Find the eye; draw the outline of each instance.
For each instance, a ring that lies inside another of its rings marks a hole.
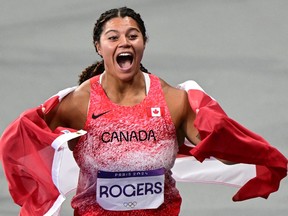
[[[131,34],[127,37],[131,40],[134,40],[138,38],[138,35],[136,34]]]
[[[110,36],[109,35],[108,40],[115,41],[118,39],[118,36]]]

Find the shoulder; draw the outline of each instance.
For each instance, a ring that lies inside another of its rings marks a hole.
[[[84,82],[79,86],[65,98],[64,97],[63,104],[68,103],[66,104],[73,107],[73,105],[75,106],[79,106],[78,102],[84,101],[88,99],[89,99],[90,93],[90,80],[88,80]]]
[[[89,101],[90,95],[90,84],[89,80],[87,80],[66,96],[65,96],[56,108],[51,112],[50,116],[51,117],[47,116],[49,125],[51,129],[55,129],[56,127],[61,126],[68,127],[76,129],[82,129],[84,126],[86,120]]]
[[[183,121],[184,118],[186,117],[187,111],[189,108],[189,103],[188,96],[186,91],[172,86],[165,81],[161,79],[160,80],[165,99],[173,121],[177,129],[180,126]]]
[[[161,86],[166,99],[167,100],[172,101],[176,100],[179,103],[183,103],[187,102],[188,98],[187,93],[185,90],[177,88],[173,86],[172,86],[165,81],[163,79],[159,78],[160,80]]]
[[[63,117],[65,122],[67,122],[69,126],[78,129],[82,129],[86,120],[87,114],[90,95],[90,80],[88,80],[83,83],[66,97],[63,101],[60,106],[60,113]]]

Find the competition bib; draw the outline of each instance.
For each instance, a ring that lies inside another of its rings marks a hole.
[[[107,210],[120,211],[135,210],[144,209],[155,209],[159,207],[164,201],[164,187],[165,171],[163,167],[159,169],[146,171],[138,171],[114,172],[98,171],[97,183],[96,198],[99,205],[103,208]]]

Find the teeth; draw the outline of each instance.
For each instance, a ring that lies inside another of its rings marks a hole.
[[[129,53],[120,53],[119,56],[131,56],[131,54]]]

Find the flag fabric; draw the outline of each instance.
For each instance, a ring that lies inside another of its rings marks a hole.
[[[205,93],[194,81],[187,81],[178,87],[187,90],[191,107],[196,113],[195,126],[199,131],[202,141],[196,146],[182,145],[173,170],[173,176],[177,181],[192,182],[217,183],[241,187],[232,200],[238,201],[255,197],[262,197],[267,198],[269,194],[277,190],[280,182],[287,175],[287,160],[281,153],[271,146],[261,137],[251,132],[228,117],[216,101]],[[67,94],[76,88],[72,87],[64,90],[53,96],[40,106],[26,111],[6,128],[0,139],[0,157],[7,180],[10,193],[15,203],[21,206],[20,215],[24,216],[53,215],[59,215],[59,210],[68,193],[75,190],[77,184],[79,169],[67,144],[68,140],[84,135],[85,131],[76,131],[70,128],[58,128],[52,132],[43,119],[43,116],[53,109]],[[214,157],[237,162],[241,164],[229,166],[219,162]],[[151,108],[149,112],[159,115],[158,111],[162,112],[158,107],[156,110]]]
[[[226,186],[231,186],[237,188],[241,187],[251,179],[256,176],[256,165],[244,164],[241,163],[233,165],[227,165],[221,162],[213,157],[206,159],[201,163],[196,159],[192,156],[186,156],[184,157],[178,157],[172,169],[173,174],[173,178],[178,182],[193,183],[197,183],[218,184]],[[189,169],[186,168],[189,167]]]
[[[260,136],[250,131],[232,119],[228,117],[217,102],[217,101],[212,98],[194,81],[187,81],[178,87],[184,89],[188,92],[189,101],[192,108],[196,113],[196,117],[194,124],[198,130],[201,138],[201,142],[189,152],[198,160],[201,161],[212,156],[221,159],[239,163],[256,164],[256,176],[243,185],[233,198],[234,201],[239,201],[251,198],[259,197],[268,198],[269,194],[278,190],[280,185],[280,181],[287,175],[287,158]]]
[[[15,203],[21,206],[20,215],[34,216],[43,215],[55,204],[55,208],[63,201],[63,197],[56,186],[57,181],[52,181],[58,177],[52,174],[58,166],[53,166],[54,160],[54,155],[59,155],[62,144],[67,143],[67,140],[74,138],[83,134],[84,132],[78,132],[72,129],[64,128],[58,128],[52,132],[43,119],[43,116],[50,111],[53,107],[57,105],[64,95],[73,90],[75,88],[71,88],[60,92],[46,101],[43,105],[28,110],[23,113],[13,122],[9,125],[1,136],[0,145],[0,156],[6,178],[8,183],[9,191]]]

